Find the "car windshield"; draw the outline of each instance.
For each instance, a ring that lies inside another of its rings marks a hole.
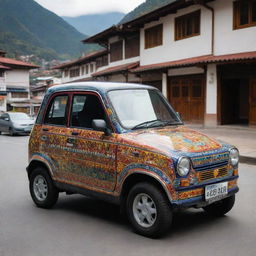
[[[121,90],[111,91],[108,94],[111,102],[120,121],[122,126],[127,129],[135,129],[155,127],[170,125],[177,125],[182,123],[178,116],[174,111],[171,106],[167,103],[163,97],[157,90],[137,89],[129,89],[125,90]]]
[[[31,120],[29,116],[27,114],[23,113],[9,113],[10,118],[12,121],[17,120]]]

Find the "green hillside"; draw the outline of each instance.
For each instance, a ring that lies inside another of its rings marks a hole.
[[[33,54],[47,59],[76,57],[81,55],[82,51],[89,51],[95,48],[95,46],[86,46],[81,43],[82,38],[83,39],[87,37],[79,32],[57,15],[44,8],[34,1],[32,0],[0,0],[0,49],[7,50],[10,56],[14,54],[18,55]]]
[[[178,0],[147,0],[129,13],[121,20],[119,24],[122,24],[137,18],[147,13],[164,6],[170,3],[177,1]]]

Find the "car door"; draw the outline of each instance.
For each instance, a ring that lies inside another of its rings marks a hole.
[[[67,126],[68,120],[69,98],[69,93],[59,93],[53,95],[50,99],[44,115],[44,118],[40,133],[40,152],[43,158],[48,162],[52,169],[55,180],[63,181],[62,174],[63,170],[65,166],[65,161],[67,160],[65,147],[67,142],[67,133],[68,128]]]
[[[94,93],[74,93],[72,97],[71,113],[70,118],[70,127],[67,147],[69,148],[67,156],[69,160],[65,168],[66,175],[70,182],[79,186],[82,187],[97,191],[113,191],[116,183],[116,155],[117,145],[113,142],[115,142],[114,136],[107,136],[102,132],[93,130],[92,125],[92,120],[97,119],[104,119],[109,124],[103,104],[98,95]]]
[[[9,131],[10,123],[10,118],[8,114],[6,113],[4,114],[0,117],[0,131],[3,132],[7,132]]]

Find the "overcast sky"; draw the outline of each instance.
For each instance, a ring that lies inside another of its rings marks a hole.
[[[108,12],[117,11],[127,13],[132,10],[140,4],[146,0],[34,0],[44,7],[52,11],[60,16],[70,16],[72,17],[87,14],[103,13]]]

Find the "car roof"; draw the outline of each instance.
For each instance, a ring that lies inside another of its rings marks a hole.
[[[131,83],[127,83],[107,82],[79,82],[75,83],[71,83],[53,86],[48,89],[48,93],[52,93],[64,91],[83,90],[97,91],[103,93],[105,93],[112,90],[129,89],[156,89],[156,88],[152,86],[137,84]]]

